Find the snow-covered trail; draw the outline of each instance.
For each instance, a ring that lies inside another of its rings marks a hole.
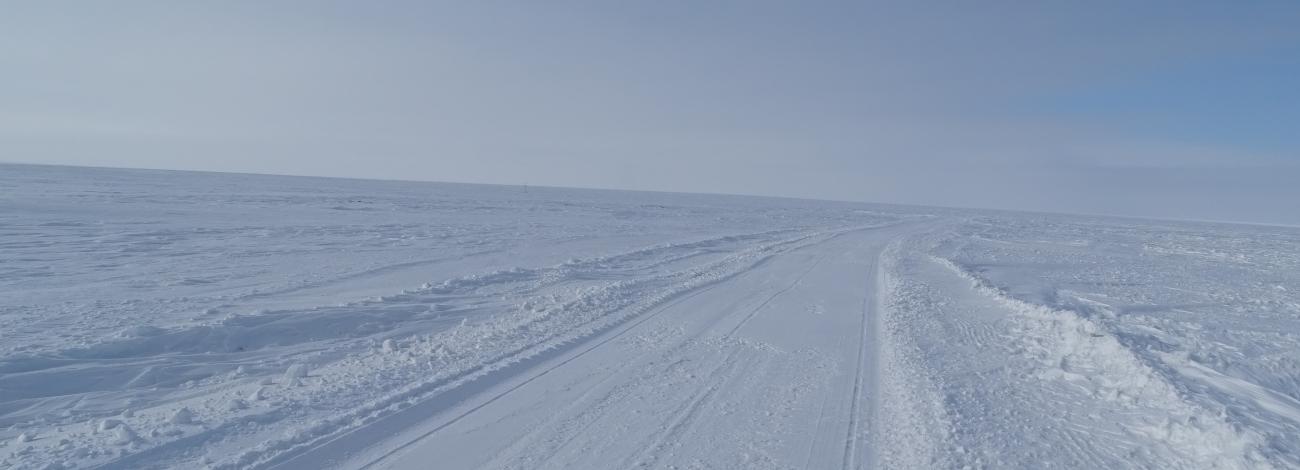
[[[280,468],[459,468],[631,468],[635,467],[780,468],[856,468],[873,466],[875,453],[872,441],[880,357],[876,352],[876,273],[880,253],[892,239],[918,228],[916,224],[846,232],[772,257],[737,276],[686,293],[626,323],[538,360],[526,361],[434,397],[402,413],[361,428],[282,462]]]

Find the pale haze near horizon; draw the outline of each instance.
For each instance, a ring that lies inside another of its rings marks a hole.
[[[1111,2],[1043,3],[981,2],[921,5],[917,2],[645,2],[639,5],[572,2],[126,2],[24,2],[7,5],[0,29],[0,161],[12,162],[769,195],[864,201],[1295,224],[1300,218],[1300,2]]]

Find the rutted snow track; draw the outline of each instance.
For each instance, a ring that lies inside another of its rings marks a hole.
[[[817,468],[857,468],[869,461],[871,436],[865,432],[868,404],[874,399],[874,365],[863,340],[872,336],[876,258],[888,241],[913,227],[907,226],[843,232],[791,247],[729,278],[695,290],[640,315],[637,319],[594,335],[578,347],[568,349],[475,388],[476,393],[433,396],[437,410],[420,408],[424,420],[399,428],[380,421],[377,429],[358,428],[357,439],[328,442],[282,463],[285,469],[334,465],[343,468],[424,468],[433,461],[447,468],[560,468],[641,467],[784,468],[805,465]],[[375,434],[392,436],[380,442],[370,442]]]

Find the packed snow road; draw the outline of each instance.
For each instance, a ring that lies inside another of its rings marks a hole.
[[[1300,229],[719,196],[0,165],[0,468],[211,469],[636,468],[1300,468]]]
[[[876,273],[879,255],[888,242],[917,226],[907,225],[827,235],[775,255],[727,279],[683,293],[625,323],[571,345],[561,352],[461,385],[472,392],[447,394],[412,408],[422,418],[416,422],[401,415],[363,427],[285,462],[284,468],[324,467],[409,469],[426,468],[433,461],[446,468],[742,468],[856,468],[873,464],[878,378]]]

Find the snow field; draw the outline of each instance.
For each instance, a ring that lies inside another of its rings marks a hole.
[[[0,377],[0,468],[414,469],[436,462],[444,468],[1296,468],[1300,457],[1300,230],[1281,228],[716,196],[573,190],[0,165]]]

